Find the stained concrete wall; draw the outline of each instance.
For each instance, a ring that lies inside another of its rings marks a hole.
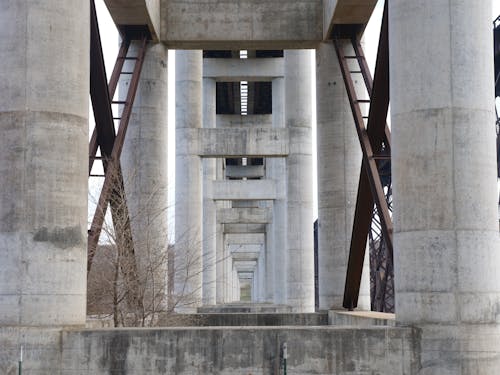
[[[211,374],[244,375],[279,374],[279,359],[281,346],[286,341],[288,349],[287,374],[346,374],[369,375],[373,374],[396,375],[414,374],[416,360],[418,356],[418,333],[406,328],[389,328],[379,327],[361,329],[330,327],[311,327],[307,328],[291,327],[258,327],[244,328],[238,327],[220,328],[181,328],[159,329],[66,331],[62,336],[62,354],[63,374],[117,374]]]

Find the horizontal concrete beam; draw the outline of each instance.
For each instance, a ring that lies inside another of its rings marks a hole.
[[[249,272],[241,271],[243,272],[238,271],[238,278],[240,279],[240,283],[243,282],[248,282],[253,280],[253,272]]]
[[[240,246],[246,244],[256,244],[260,246],[265,243],[265,235],[262,233],[247,233],[243,234],[225,234],[225,240],[228,245],[235,244]]]
[[[217,210],[217,222],[223,224],[236,224],[240,223],[257,224],[266,224],[272,222],[272,212],[270,209],[262,208],[224,208]]]
[[[249,178],[253,179],[257,178],[261,178],[265,176],[265,170],[263,165],[249,165],[245,166],[227,165],[225,171],[226,178],[232,178],[236,179],[243,178]]]
[[[215,129],[206,128],[204,129],[197,129],[201,132],[199,137],[200,143],[200,151],[199,155],[203,157],[282,157],[288,155],[289,147],[289,141],[288,129],[250,128],[237,128]]]
[[[225,224],[224,227],[224,233],[230,233],[234,234],[245,233],[266,233],[266,224]]]
[[[376,0],[323,0],[323,38],[328,39],[332,31],[336,25],[363,25],[363,29],[368,22],[378,1]]]
[[[272,126],[272,115],[244,115],[246,116],[238,115],[217,115],[216,120],[216,128],[241,127],[251,127],[255,128],[270,127]]]
[[[222,180],[218,181],[212,181],[212,199],[217,200],[272,200],[276,199],[276,184],[274,180]]]
[[[275,78],[284,76],[284,58],[260,58],[238,59],[206,58],[203,61],[203,76],[206,78],[213,78],[220,82],[260,81],[271,81]]]
[[[322,17],[323,9],[321,0],[281,0],[275,1],[245,0],[161,0],[162,21],[161,26],[161,39],[174,49],[277,49],[314,48],[322,37]]]
[[[240,272],[250,272],[255,270],[257,265],[257,261],[255,260],[234,260],[233,258],[233,264],[237,271]]]
[[[105,3],[113,20],[117,27],[126,26],[140,26],[147,25],[155,41],[160,40],[160,0],[104,0]]]

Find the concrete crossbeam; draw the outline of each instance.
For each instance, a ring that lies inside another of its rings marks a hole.
[[[284,67],[283,58],[262,58],[240,59],[231,59],[205,58],[203,74],[204,78],[213,78],[220,82],[260,81],[272,81],[273,78],[284,77]]]
[[[147,25],[152,35],[154,40],[159,40],[160,26],[160,0],[129,0],[125,1],[121,0],[104,0],[107,7],[114,22],[118,26],[140,26]]]
[[[272,127],[272,115],[244,115],[246,116],[238,115],[217,115],[217,128],[237,127],[255,127],[253,128]]]
[[[234,261],[256,261],[259,257],[259,253],[257,252],[244,252],[236,251],[232,253],[232,257]]]
[[[334,25],[366,25],[370,18],[377,3],[377,0],[323,0],[323,36],[326,40],[333,29]]]
[[[265,235],[262,233],[247,233],[243,234],[225,234],[226,242],[229,246],[232,244],[242,245],[249,244],[256,244],[260,245],[265,243]]]
[[[238,256],[238,254],[252,254],[258,257],[262,249],[263,245],[264,244],[259,244],[255,243],[251,244],[242,244],[235,243],[228,245],[229,252],[232,254],[233,258]]]
[[[225,224],[224,227],[224,233],[231,233],[235,234],[244,233],[266,233],[266,224]]]
[[[215,200],[273,200],[276,196],[276,184],[274,180],[221,180],[221,181],[212,181],[212,198]]]
[[[198,48],[203,49],[254,49],[313,48],[322,37],[322,0],[273,1],[251,0],[161,0],[162,17],[161,30],[161,37],[171,48],[182,49]]]
[[[249,178],[253,179],[257,178],[261,178],[265,176],[265,171],[263,165],[251,165],[243,166],[228,165],[226,168],[226,178],[236,178],[234,179],[243,178]]]
[[[225,208],[217,210],[217,219],[218,223],[227,224],[236,224],[240,223],[257,224],[266,224],[272,222],[272,213],[270,209],[262,208]]]
[[[233,264],[237,271],[240,272],[250,272],[255,271],[255,270],[257,266],[257,261],[255,260],[233,260]]]
[[[200,146],[199,155],[203,157],[282,157],[288,155],[288,131],[285,129],[276,129],[256,128],[252,129],[242,128],[236,128],[232,129],[199,129],[199,141]]]

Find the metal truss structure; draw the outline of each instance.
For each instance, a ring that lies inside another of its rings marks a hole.
[[[336,38],[333,42],[337,53],[363,155],[363,159],[359,184],[345,287],[343,306],[351,311],[357,306],[367,239],[369,239],[371,292],[372,310],[388,312],[394,312],[394,289],[392,225],[392,205],[391,166],[390,162],[391,148],[390,130],[386,122],[389,103],[389,65],[388,42],[388,12],[386,3],[382,24],[375,73],[372,79],[359,39],[355,33],[347,37],[354,50],[354,55],[346,55],[344,50],[345,38]],[[361,75],[365,84],[368,98],[359,98],[354,85],[354,77]],[[365,107],[369,107],[368,114],[363,113]]]
[[[130,296],[138,300],[128,300],[131,305],[138,306],[141,302],[139,296],[139,289],[133,242],[128,209],[126,201],[123,177],[120,162],[120,158],[128,125],[130,118],[142,68],[148,39],[146,35],[136,35],[130,36],[122,32],[122,43],[109,83],[107,81],[99,29],[94,1],[91,1],[91,73],[90,92],[95,120],[95,125],[89,146],[89,177],[104,177],[102,187],[97,205],[88,234],[88,248],[87,273],[90,271],[100,236],[102,232],[108,206],[110,207],[114,226],[114,233],[117,249],[125,257],[134,262],[127,262],[128,268],[122,270],[127,286],[131,290]],[[130,80],[124,100],[114,100],[120,76],[130,75]],[[140,46],[136,56],[127,56],[132,39],[140,39]],[[96,160],[101,161],[104,174],[92,174],[92,169]],[[113,106],[117,107],[119,114],[113,115]],[[99,149],[101,156],[96,156]],[[115,122],[119,123],[116,130]]]

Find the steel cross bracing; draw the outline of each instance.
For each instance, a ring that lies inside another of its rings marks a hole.
[[[333,39],[339,61],[363,154],[363,159],[359,183],[344,295],[343,307],[353,309],[357,306],[367,239],[370,239],[370,271],[372,302],[372,310],[394,312],[393,242],[392,237],[393,231],[391,210],[392,206],[392,196],[390,162],[390,131],[386,123],[389,101],[388,11],[386,3],[382,24],[375,72],[373,81],[360,42],[354,35],[349,39]],[[361,75],[366,88],[367,98],[359,98],[352,77]],[[344,48],[345,40],[354,49],[354,55],[346,55]],[[368,115],[363,114],[362,104],[369,105]]]
[[[122,269],[125,280],[130,291],[129,296],[129,303],[136,307],[141,304],[138,282],[138,276],[128,210],[125,197],[124,183],[120,163],[120,157],[138,86],[147,44],[147,36],[142,38],[137,56],[127,56],[131,40],[124,37],[108,86],[105,68],[103,54],[94,1],[91,0],[91,80],[90,91],[96,124],[89,145],[89,177],[105,177],[88,235],[88,256],[87,271],[90,272],[93,260],[104,224],[106,212],[109,204],[113,221],[116,246],[121,256],[128,259],[126,270]],[[126,74],[131,76],[125,100],[120,101],[113,100],[121,76]],[[91,172],[95,160],[102,161],[104,175],[96,175]],[[112,107],[113,103],[121,112],[118,116],[113,116]],[[124,71],[125,61],[130,61],[133,68]],[[115,121],[120,122],[115,132]],[[99,148],[101,156],[96,156]]]

